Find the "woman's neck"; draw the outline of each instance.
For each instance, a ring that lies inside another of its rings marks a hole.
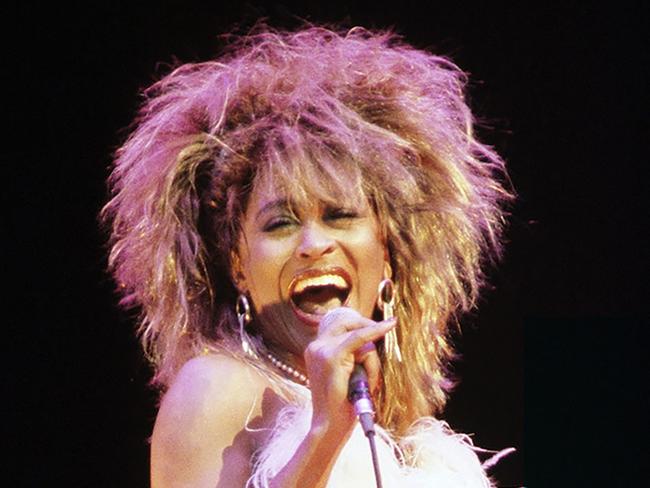
[[[267,347],[269,354],[268,358],[274,365],[276,367],[282,371],[289,377],[302,383],[308,383],[304,358],[302,355],[298,355],[285,350],[279,347],[269,344]]]

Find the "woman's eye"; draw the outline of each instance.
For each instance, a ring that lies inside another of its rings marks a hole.
[[[273,219],[264,225],[263,230],[265,232],[271,232],[289,227],[295,223],[295,220],[287,217],[279,217]]]
[[[334,209],[328,210],[325,214],[325,220],[340,220],[353,219],[359,216],[358,212],[354,210],[341,208],[336,208],[338,209]]]

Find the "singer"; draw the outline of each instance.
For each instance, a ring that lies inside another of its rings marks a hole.
[[[472,442],[435,417],[442,412],[450,384],[446,368],[452,354],[448,332],[461,313],[474,307],[483,280],[482,263],[499,255],[505,204],[510,198],[502,159],[474,136],[473,118],[464,96],[466,77],[450,60],[413,48],[395,34],[356,28],[346,32],[310,26],[291,33],[262,27],[237,41],[216,61],[182,65],[150,87],[128,139],[117,152],[110,181],[111,197],[103,212],[111,243],[109,263],[125,306],[140,310],[139,335],[152,363],[162,398],[150,446],[152,487],[375,487],[368,446],[347,397],[350,374],[358,363],[366,370],[374,403],[379,462],[385,487],[492,487]]]

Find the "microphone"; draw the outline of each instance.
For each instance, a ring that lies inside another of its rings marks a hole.
[[[374,410],[370,393],[367,374],[362,364],[355,364],[353,371],[350,377],[349,384],[348,399],[352,402],[356,413],[365,435],[368,439],[377,488],[382,488],[382,479],[375,441]]]
[[[354,368],[349,380],[348,393],[348,399],[353,405],[355,413],[358,417],[364,433],[367,437],[375,434],[374,423],[374,407],[372,401],[367,374],[362,364],[355,364]]]
[[[375,413],[370,392],[370,388],[366,370],[362,364],[355,364],[348,384],[348,400],[352,403],[354,410],[367,437],[375,434],[374,421],[374,417]],[[320,326],[326,329],[334,324],[336,320],[347,316],[350,318],[361,315],[356,310],[345,307],[340,307],[327,312],[321,320]]]

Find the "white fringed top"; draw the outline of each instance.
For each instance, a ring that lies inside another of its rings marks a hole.
[[[386,430],[377,427],[377,451],[384,488],[489,488],[494,486],[485,471],[501,457],[513,451],[509,449],[498,452],[482,465],[476,452],[491,452],[474,447],[468,435],[454,433],[446,423],[429,416],[417,421],[405,437],[395,441]],[[312,415],[310,391],[296,384],[297,402],[284,408],[281,412],[267,444],[257,453],[255,465],[247,486],[253,488],[268,488],[269,482],[281,468],[287,464],[308,432]],[[358,424],[351,437],[343,449],[332,471],[327,488],[372,488],[376,487],[369,445],[361,428]],[[410,452],[409,463],[405,462],[401,452]]]

